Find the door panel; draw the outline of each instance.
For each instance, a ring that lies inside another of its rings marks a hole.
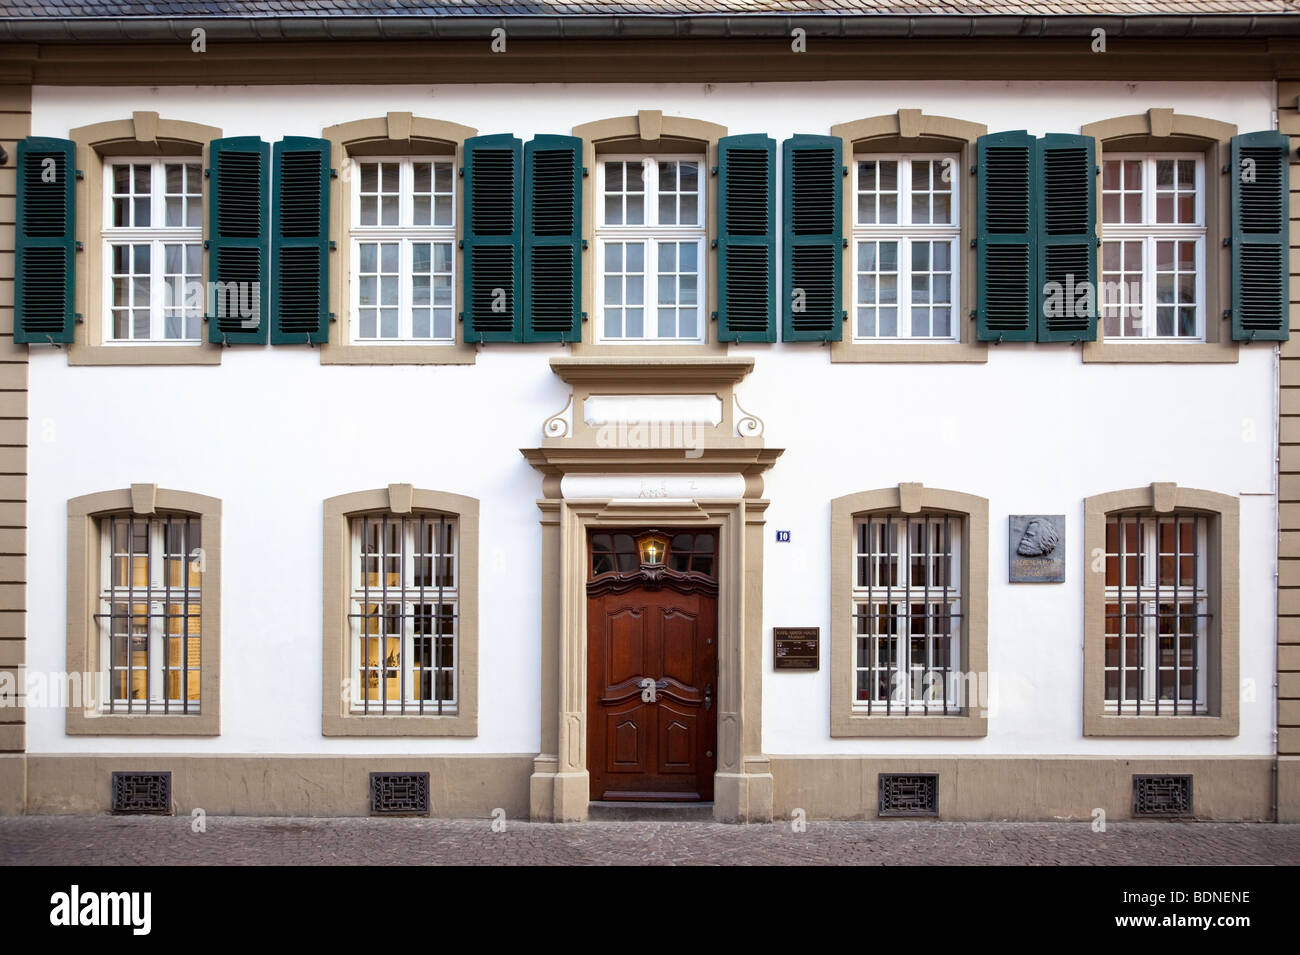
[[[711,800],[716,762],[716,716],[711,703],[716,677],[716,597],[709,593],[675,591],[670,573],[652,590],[643,587],[589,595],[588,620],[589,768],[592,800],[625,799]],[[655,682],[654,700],[646,700],[641,683],[647,679]]]

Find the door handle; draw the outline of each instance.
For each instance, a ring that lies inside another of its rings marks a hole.
[[[706,711],[710,709],[712,704],[712,698],[713,692],[711,683],[706,685],[704,696],[704,707]]]

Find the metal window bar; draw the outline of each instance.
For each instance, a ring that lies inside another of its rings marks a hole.
[[[877,523],[870,514],[857,527],[856,586],[866,590],[865,600],[857,599],[853,611],[856,662],[854,668],[855,697],[870,716],[883,695],[887,715],[893,715],[893,694],[906,675],[906,698],[901,701],[902,715],[911,715],[917,700],[924,714],[929,714],[931,701],[926,694],[926,679],[941,678],[941,709],[945,716],[961,706],[948,698],[948,681],[953,669],[952,652],[953,628],[959,625],[961,613],[951,613],[951,571],[952,549],[951,515],[944,513],[942,525],[930,514],[915,522],[903,518],[897,526],[890,514]],[[900,593],[898,603],[894,600],[895,569],[906,566],[906,577],[897,576]],[[883,576],[884,602],[877,602],[875,587]],[[914,548],[910,537],[915,532],[925,538]],[[914,593],[916,574],[922,574],[920,594]],[[933,602],[941,590],[943,604]],[[913,643],[919,638],[922,644],[914,652]],[[907,541],[899,543],[898,534],[907,535]],[[914,560],[921,562],[913,574]]]
[[[454,552],[450,543],[453,524],[444,516],[420,518],[417,526],[404,515],[400,521],[383,515],[372,522],[369,515],[362,515],[360,553],[361,609],[348,615],[360,626],[360,669],[363,687],[361,706],[363,714],[369,714],[372,673],[379,682],[379,711],[387,713],[394,704],[399,714],[406,714],[408,702],[422,716],[428,702],[436,702],[438,715],[444,714],[455,693],[454,664],[442,665],[443,650],[454,647],[458,603],[448,605],[446,594]],[[398,670],[399,700],[390,702],[388,691],[389,673]],[[379,579],[377,601],[373,603],[367,561],[372,561]],[[437,576],[437,605],[429,606],[428,576]],[[397,559],[398,579],[390,588],[387,565]],[[399,644],[390,667],[388,645],[394,636]],[[400,541],[391,545],[391,536],[400,528]],[[427,554],[421,542],[431,540]],[[375,531],[373,551],[371,545],[371,528]],[[375,659],[370,661],[372,640]],[[413,528],[418,539],[410,539]]]
[[[1161,639],[1167,639],[1171,645],[1173,683],[1171,692],[1172,714],[1205,712],[1207,702],[1200,691],[1200,640],[1207,638],[1211,614],[1199,585],[1201,550],[1200,540],[1209,527],[1206,518],[1196,515],[1176,514],[1170,518],[1134,515],[1133,524],[1139,543],[1131,556],[1138,568],[1133,580],[1134,608],[1130,611],[1124,598],[1129,556],[1126,541],[1127,522],[1122,514],[1110,521],[1118,536],[1116,556],[1119,562],[1114,611],[1107,614],[1108,622],[1116,624],[1113,632],[1117,645],[1117,679],[1113,697],[1107,697],[1119,714],[1131,710],[1140,716],[1144,701],[1149,701],[1155,715],[1169,715],[1169,709],[1160,708],[1163,699],[1162,675],[1171,668],[1161,664]],[[1161,532],[1166,527],[1173,527],[1173,601],[1167,609],[1161,604]],[[1154,600],[1149,609],[1140,599],[1141,579],[1152,555],[1155,569]],[[1181,582],[1184,557],[1192,558],[1192,598],[1187,604]],[[1189,641],[1192,659],[1190,695],[1184,693],[1183,641]],[[1193,530],[1190,553],[1182,549],[1182,529],[1185,521]],[[1133,630],[1136,661],[1130,660],[1127,649],[1130,623]],[[1134,672],[1134,693],[1129,693],[1128,672]],[[1190,633],[1184,635],[1184,625],[1189,618],[1193,621]]]
[[[134,672],[143,671],[145,679],[143,702],[145,714],[152,714],[153,666],[156,659],[152,645],[154,621],[160,621],[163,663],[161,695],[165,714],[170,714],[171,695],[170,682],[172,668],[170,642],[173,620],[180,619],[182,681],[176,696],[184,714],[190,713],[188,669],[191,588],[188,573],[188,543],[192,541],[197,519],[184,517],[181,554],[183,611],[178,615],[174,609],[169,559],[175,556],[170,544],[177,518],[169,515],[162,519],[106,518],[109,540],[108,581],[100,598],[108,603],[108,610],[92,615],[97,622],[108,620],[108,659],[106,665],[109,678],[108,707],[110,714],[115,714],[119,691],[125,700],[127,715],[135,713]],[[138,613],[135,578],[137,555],[145,558],[144,611]],[[158,614],[152,611],[155,595],[154,574],[161,567],[163,608]],[[141,636],[144,656],[143,667],[135,664],[136,626],[142,621],[144,632]],[[116,569],[125,556],[125,585],[118,584],[113,577]],[[152,542],[155,528],[164,536],[159,554],[154,555]],[[120,529],[126,540],[125,555],[116,550],[115,538]],[[136,552],[136,535],[144,528],[145,548],[142,555]],[[114,662],[117,647],[123,648],[121,665]],[[120,598],[123,588],[126,592],[125,605]]]

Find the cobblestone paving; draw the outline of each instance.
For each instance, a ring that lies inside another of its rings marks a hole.
[[[190,818],[32,816],[0,818],[0,864],[421,864],[581,865],[586,864],[809,864],[1024,864],[1071,865],[1300,864],[1300,825],[1192,823],[1111,823],[1105,833],[1093,833],[1089,823],[808,822],[806,831],[795,833],[789,824],[741,826],[693,822],[608,822],[561,825],[506,821],[505,832],[492,832],[491,820],[207,817],[206,832],[193,833]]]

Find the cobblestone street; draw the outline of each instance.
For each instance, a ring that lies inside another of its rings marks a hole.
[[[1300,865],[1300,826],[1214,823],[1112,823],[1104,834],[1093,832],[1089,823],[808,822],[806,832],[793,832],[790,824],[739,826],[705,823],[606,822],[555,826],[505,820],[505,831],[493,832],[491,820],[208,817],[205,832],[193,833],[190,818],[32,816],[0,818],[0,865],[139,864],[388,864],[555,865],[650,864],[804,865],[993,864],[1098,865]]]

